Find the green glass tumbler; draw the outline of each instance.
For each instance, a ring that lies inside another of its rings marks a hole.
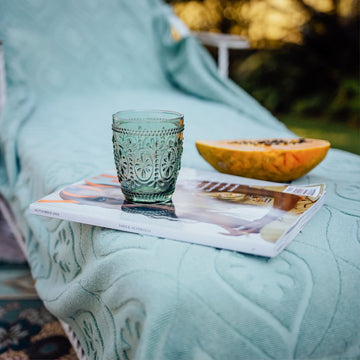
[[[144,203],[160,203],[170,201],[175,188],[176,182],[181,165],[181,159],[183,148],[184,117],[181,113],[163,110],[128,110],[114,113],[112,126],[113,134],[113,147],[115,163],[119,180],[123,194],[128,201]]]

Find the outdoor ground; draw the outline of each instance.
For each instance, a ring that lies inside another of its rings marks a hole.
[[[0,211],[0,360],[75,360],[77,357],[59,321],[47,311],[35,290],[29,267],[17,243]]]
[[[330,141],[332,147],[348,151],[360,155],[360,128],[356,126],[351,127],[351,126],[339,122],[331,121],[325,118],[311,117],[307,118],[301,117],[301,118],[295,115],[288,114],[286,115],[278,115],[277,117],[291,130],[299,136],[304,137],[322,139]]]

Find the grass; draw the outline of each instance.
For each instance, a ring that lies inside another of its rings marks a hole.
[[[322,139],[327,140],[331,143],[331,147],[348,151],[360,155],[360,126],[351,126],[342,123],[321,118],[305,118],[287,114],[277,116],[284,124],[298,136],[303,137]]]

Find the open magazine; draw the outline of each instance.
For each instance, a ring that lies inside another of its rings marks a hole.
[[[65,187],[32,204],[30,208],[30,213],[125,231],[144,234],[216,247],[269,257],[274,257],[284,249],[305,225],[324,202],[325,184],[307,185],[294,185],[274,183],[211,172],[200,171],[183,167],[180,172],[172,202],[160,204],[143,204],[127,202],[122,194],[115,170],[104,173]]]

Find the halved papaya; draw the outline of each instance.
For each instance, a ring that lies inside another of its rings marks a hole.
[[[247,139],[215,141],[207,140],[196,140],[196,146],[201,156],[217,170],[224,173],[257,179],[281,182],[287,182],[303,176],[320,163],[325,157],[331,144],[325,140],[305,138],[283,139],[271,139]]]

